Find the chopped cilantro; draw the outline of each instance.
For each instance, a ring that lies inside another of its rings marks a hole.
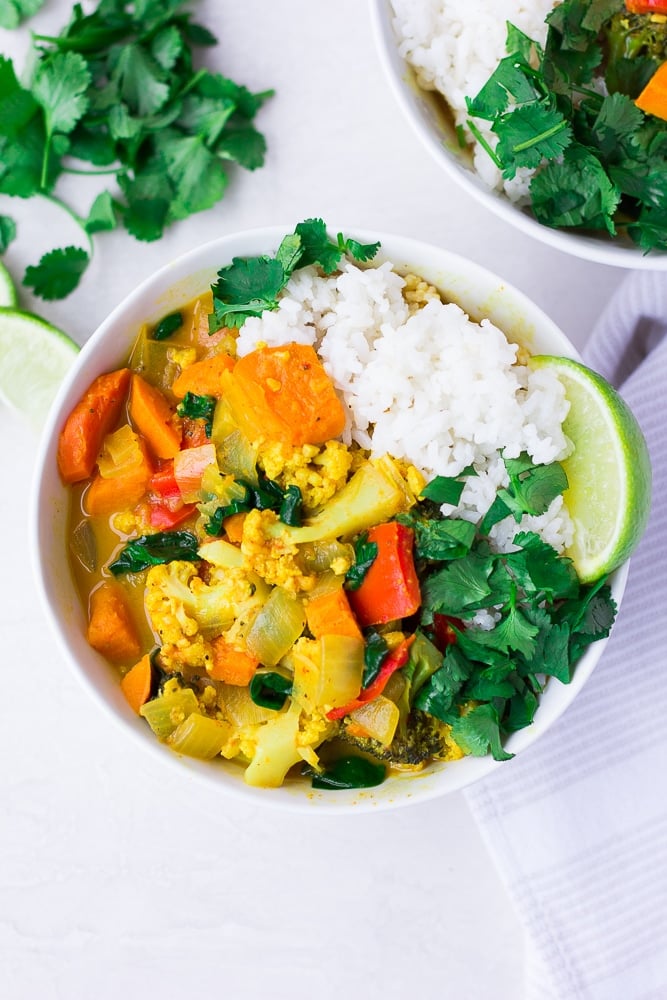
[[[10,244],[16,238],[16,223],[10,216],[0,215],[0,254],[4,254]]]
[[[532,208],[537,221],[552,227],[600,230],[614,236],[621,227],[644,252],[667,249],[667,121],[643,113],[633,102],[659,65],[667,59],[667,41],[663,26],[654,24],[649,15],[628,14],[623,0],[564,0],[547,15],[547,39],[543,49],[514,26],[508,23],[505,56],[475,97],[466,97],[470,130],[507,179],[512,178],[520,167],[536,170],[529,186]],[[489,121],[495,140],[489,143],[474,120]],[[600,93],[595,79],[604,76],[607,94]]]
[[[379,248],[379,243],[363,244],[338,234],[336,243],[330,240],[323,219],[309,219],[297,224],[293,233],[284,237],[274,257],[264,255],[248,258],[234,258],[231,263],[219,271],[216,283],[212,286],[214,310],[209,319],[211,333],[223,326],[240,327],[248,316],[260,316],[266,310],[278,309],[279,296],[295,269],[317,264],[325,274],[330,274],[338,267],[343,257],[347,254],[362,262],[372,259]]]
[[[217,400],[213,396],[199,395],[191,392],[187,392],[177,407],[177,412],[179,416],[204,420],[204,427],[207,438],[211,436],[213,418]]]
[[[39,297],[62,298],[75,289],[94,248],[93,235],[123,225],[137,240],[157,240],[171,223],[214,206],[224,195],[228,184],[227,162],[253,170],[263,165],[266,143],[252,121],[271,91],[256,94],[217,73],[194,67],[194,46],[215,44],[216,39],[185,10],[186,0],[141,0],[99,0],[87,14],[75,3],[69,22],[58,35],[33,35],[33,74],[24,85],[19,82],[11,60],[0,56],[0,193],[27,198],[42,194],[63,207],[86,234],[89,252],[56,250],[27,272],[25,281]],[[105,190],[98,192],[87,215],[81,218],[56,194],[58,179],[65,173],[104,175],[115,178],[121,195]],[[41,6],[40,0],[5,0],[0,15],[0,26],[13,27]]]

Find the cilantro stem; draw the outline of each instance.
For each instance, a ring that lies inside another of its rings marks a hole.
[[[495,151],[491,146],[475,124],[471,119],[467,119],[467,125],[477,141],[488,154],[499,169],[503,169],[503,165],[502,162]]]
[[[94,252],[94,246],[91,234],[87,231],[84,220],[67,204],[55,195],[41,192],[42,197],[67,213],[70,217],[79,227],[85,234],[89,248],[91,259]]]
[[[80,169],[72,167],[63,167],[63,172],[76,175],[90,176],[117,175],[124,168],[118,167],[105,169],[93,170]]]
[[[512,147],[513,153],[521,152],[538,144],[542,141],[549,138],[568,127],[568,121],[564,119],[550,128],[537,135],[527,140]]]

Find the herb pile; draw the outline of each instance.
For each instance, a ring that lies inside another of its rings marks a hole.
[[[571,227],[605,231],[614,237],[620,225],[644,252],[667,249],[667,121],[642,112],[633,102],[660,64],[667,58],[667,30],[645,15],[628,14],[623,0],[564,0],[547,16],[548,30],[545,48],[508,23],[507,55],[475,98],[467,100],[470,130],[508,180],[514,177],[518,168],[536,169],[530,188],[532,211],[539,222],[555,228]],[[490,121],[498,143],[493,150],[474,122],[474,118]],[[600,93],[599,79],[604,79],[606,93]]]
[[[432,500],[424,499],[412,511],[397,518],[415,530],[415,550],[422,593],[419,626],[420,641],[414,643],[404,674],[408,683],[407,699],[411,709],[429,714],[452,726],[451,735],[465,753],[484,756],[489,751],[497,761],[512,757],[503,747],[504,737],[532,723],[545,678],[552,676],[566,685],[571,679],[573,666],[589,644],[608,635],[614,620],[616,607],[604,578],[590,586],[581,586],[570,561],[532,531],[518,531],[513,540],[514,551],[505,554],[493,551],[486,536],[501,513],[499,507],[476,528],[469,521],[442,516]],[[542,514],[568,484],[561,465],[534,466],[525,454],[518,460],[505,460],[511,484],[500,501],[518,522],[524,514]],[[427,486],[424,495],[439,498],[459,481],[439,478]],[[482,628],[471,621],[479,610],[492,611],[496,621],[492,628]]]
[[[70,23],[55,37],[34,35],[35,65],[29,84],[21,85],[11,59],[0,57],[0,194],[28,198],[41,195],[60,204],[79,225],[86,237],[86,248],[75,246],[53,249],[27,270],[23,283],[44,299],[62,299],[75,289],[91,259],[94,234],[122,226],[138,240],[157,240],[169,224],[214,206],[223,196],[228,183],[227,163],[253,170],[263,165],[266,143],[252,121],[271,91],[256,94],[223,76],[194,66],[193,48],[214,45],[217,39],[185,11],[187,0],[102,0],[87,16],[76,3]],[[109,175],[117,184],[97,195],[84,218],[56,196],[57,182],[65,173]],[[13,220],[3,217],[0,226],[0,251],[15,236]],[[12,0],[18,12],[31,14],[38,4]]]
[[[4,0],[0,8],[0,27],[7,29],[15,29],[25,19],[32,16],[43,6],[44,0]]]

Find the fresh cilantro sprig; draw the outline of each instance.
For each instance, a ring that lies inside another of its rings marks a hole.
[[[27,83],[20,83],[12,60],[0,56],[0,194],[29,198],[42,195],[62,206],[82,230],[82,246],[54,249],[28,269],[24,283],[43,299],[63,298],[76,288],[94,252],[94,235],[122,226],[138,240],[157,240],[173,222],[212,207],[226,194],[229,163],[253,170],[264,163],[266,142],[252,122],[271,91],[255,93],[221,75],[194,65],[194,48],[214,45],[217,39],[185,10],[186,0],[101,0],[89,14],[76,3],[70,21],[57,36],[34,35],[33,72]],[[112,179],[113,186],[100,192],[83,216],[58,196],[58,181],[66,173],[100,175]],[[11,0],[11,22],[37,9],[34,0]]]
[[[654,24],[649,16],[628,14],[623,0],[562,0],[547,17],[547,36],[544,49],[509,23],[506,46],[508,53],[476,96],[468,99],[469,129],[508,180],[522,167],[536,170],[530,184],[531,207],[537,220],[554,228],[579,228],[603,231],[615,237],[620,225],[644,252],[667,249],[667,122],[642,112],[633,102],[667,54],[667,40],[663,26]],[[490,123],[494,141],[489,142],[476,123],[481,119]],[[601,93],[595,78],[603,75],[607,93]]]
[[[560,555],[535,532],[516,530],[511,552],[498,552],[491,548],[483,521],[479,527],[441,514],[431,500],[422,500],[407,514],[399,515],[414,528],[421,587],[421,626],[405,674],[404,715],[414,708],[433,715],[450,726],[452,736],[465,753],[476,755],[492,754],[499,761],[511,756],[504,748],[505,736],[532,723],[546,676],[568,684],[574,665],[589,644],[609,634],[617,609],[604,579],[591,586],[581,586],[570,560]],[[503,517],[512,514],[519,520],[523,511],[546,509],[554,496],[568,485],[560,466],[535,466],[525,454],[516,459],[506,459],[510,482],[502,507]],[[434,644],[440,642],[439,619],[450,622],[450,638],[443,654]],[[473,622],[475,614],[484,610],[492,616],[486,628]],[[431,491],[436,498],[450,489],[437,481]],[[467,534],[459,533],[457,526],[467,525]]]
[[[375,257],[380,243],[364,244],[338,233],[335,241],[330,240],[325,223],[320,218],[311,218],[297,224],[293,233],[284,237],[274,257],[266,255],[247,258],[234,258],[231,263],[219,271],[216,283],[212,286],[213,298],[213,312],[208,320],[212,332],[224,326],[235,328],[241,327],[246,318],[261,315],[264,311],[278,309],[280,294],[295,269],[317,264],[325,274],[331,274],[337,269],[344,256],[348,255],[363,263]]]
[[[4,0],[0,6],[0,27],[7,29],[13,29],[19,26],[22,21],[34,15],[43,6],[44,0]]]

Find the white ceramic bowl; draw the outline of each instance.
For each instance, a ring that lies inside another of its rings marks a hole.
[[[490,189],[473,170],[470,155],[461,150],[452,124],[443,113],[442,105],[431,93],[420,88],[411,67],[399,54],[398,39],[393,26],[393,13],[390,0],[369,0],[376,44],[387,79],[400,107],[426,148],[449,177],[489,210],[524,233],[556,249],[589,261],[633,269],[667,270],[667,252],[654,252],[645,255],[627,236],[609,237],[605,234],[591,234],[554,229],[539,223],[526,208],[519,208],[503,193]]]
[[[218,270],[234,257],[276,252],[282,236],[294,227],[286,226],[226,236],[197,249],[160,270],[120,304],[87,342],[56,398],[41,443],[33,498],[32,541],[36,571],[48,617],[64,658],[98,705],[113,716],[137,742],[137,751],[149,751],[186,776],[197,775],[207,782],[213,793],[237,795],[256,802],[284,808],[342,812],[395,806],[416,802],[457,790],[503,766],[486,757],[436,764],[420,776],[392,777],[376,789],[345,792],[313,791],[305,781],[274,790],[250,788],[243,783],[241,768],[221,762],[205,763],[178,756],[156,740],[146,723],[132,712],[120,691],[117,672],[86,643],[84,610],[75,589],[68,562],[67,548],[68,490],[60,480],[55,460],[58,436],[64,420],[95,376],[123,365],[142,323],[155,321],[208,289]],[[478,320],[486,316],[532,351],[577,357],[577,352],[556,325],[521,293],[481,267],[447,251],[406,238],[341,228],[363,242],[381,240],[382,248],[377,260],[390,259],[397,267],[419,273]],[[605,640],[592,644],[577,665],[572,683],[566,687],[553,680],[547,685],[533,725],[509,737],[507,748],[519,754],[545,732],[575,698],[603,652]],[[620,604],[627,571],[624,567],[613,575],[612,586],[615,601]]]

